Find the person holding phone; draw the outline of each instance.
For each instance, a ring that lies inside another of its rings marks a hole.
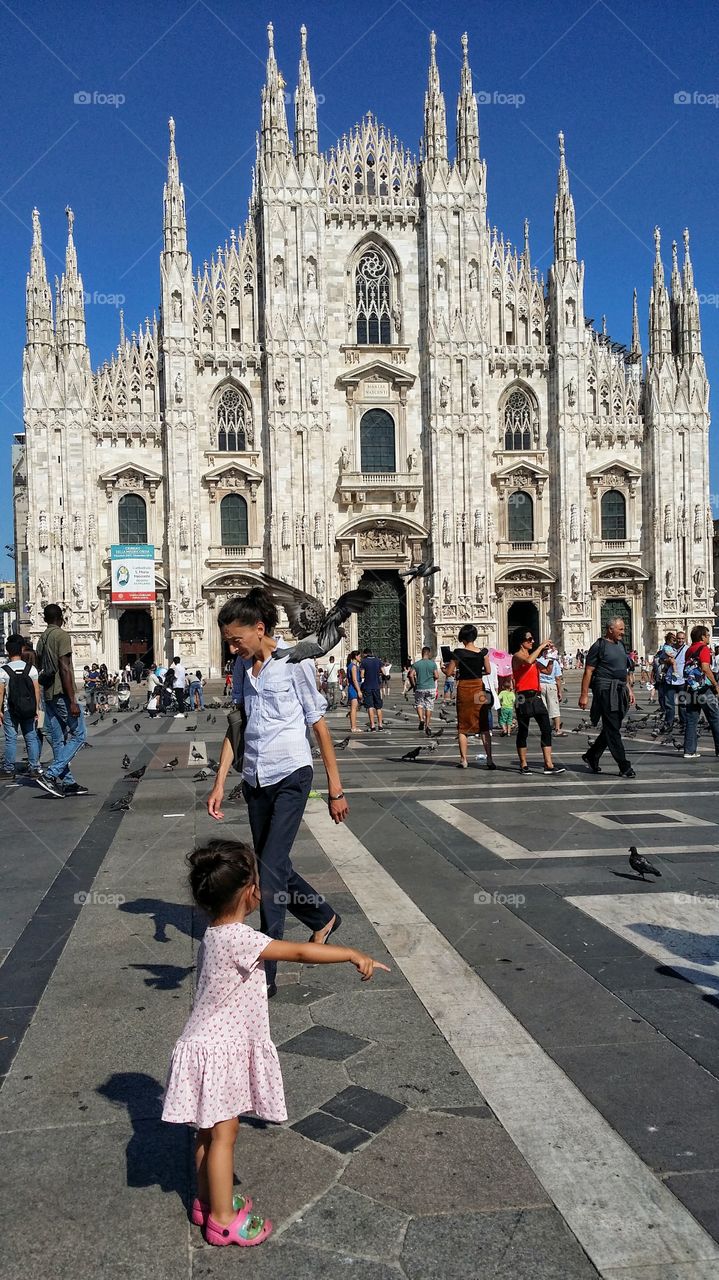
[[[545,775],[555,776],[565,772],[564,766],[554,764],[552,754],[552,729],[549,714],[540,692],[540,676],[538,660],[552,645],[552,640],[547,640],[535,647],[534,637],[527,629],[517,628],[509,638],[509,647],[512,657],[512,669],[516,695],[515,709],[518,728],[516,745],[521,776],[528,776],[531,772],[527,760],[527,748],[529,725],[532,717],[539,725]]]

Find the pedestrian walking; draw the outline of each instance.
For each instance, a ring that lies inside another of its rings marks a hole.
[[[558,658],[557,650],[552,646],[546,650],[537,660],[540,676],[540,693],[547,709],[552,724],[554,737],[564,737],[568,736],[562,728],[560,705],[563,697],[562,668]]]
[[[333,654],[328,658],[328,665],[326,673],[326,694],[328,709],[334,709],[336,704],[337,698],[339,671],[339,666],[335,659]]]
[[[3,775],[15,778],[18,733],[23,735],[28,758],[28,777],[36,778],[40,777],[40,742],[37,731],[37,720],[40,704],[40,691],[37,668],[29,661],[22,657],[23,637],[17,634],[10,634],[6,642],[7,662],[0,667],[0,721],[4,736],[4,752]]]
[[[246,720],[242,766],[242,787],[259,868],[262,930],[273,938],[282,938],[287,909],[311,931],[311,941],[324,942],[341,924],[341,916],[294,870],[291,852],[304,812],[313,777],[313,760],[306,730],[312,727],[327,774],[329,814],[336,823],[343,822],[349,811],[342,787],[331,735],[325,718],[326,701],[317,690],[313,658],[291,665],[287,660],[290,651],[273,637],[279,616],[273,600],[264,588],[254,588],[244,597],[231,598],[219,611],[218,620],[223,640],[236,655],[233,671],[233,704],[244,709]],[[225,782],[234,760],[234,745],[228,736],[223,743],[216,779],[207,803],[210,816],[221,821]],[[267,963],[267,980],[271,995],[275,990],[275,963]]]
[[[702,711],[707,721],[714,741],[715,756],[719,757],[719,686],[712,664],[712,654],[709,646],[710,634],[708,628],[700,625],[693,628],[690,634],[691,643],[686,651],[682,670],[685,689],[685,711],[684,759],[699,759],[701,754],[697,751],[699,717]]]
[[[552,731],[550,718],[540,693],[540,680],[537,660],[553,644],[549,639],[537,646],[533,634],[519,627],[511,634],[509,641],[516,698],[516,715],[518,727],[516,745],[521,775],[525,776],[531,773],[527,760],[527,745],[530,720],[534,718],[539,727],[545,775],[555,775],[565,772],[564,766],[554,764],[552,753]]]
[[[63,627],[64,616],[58,603],[49,603],[43,613],[46,629],[37,641],[38,680],[41,688],[45,715],[45,731],[51,743],[54,758],[43,774],[36,779],[39,785],[55,798],[88,795],[88,789],[77,783],[70,768],[71,762],[87,741],[84,716],[77,700],[73,671],[71,637]]]
[[[366,982],[376,969],[389,971],[388,967],[352,947],[282,942],[244,923],[263,899],[253,850],[239,842],[216,840],[190,854],[189,883],[195,903],[211,917],[198,953],[198,980],[192,1012],[174,1048],[168,1074],[162,1115],[165,1122],[190,1125],[196,1130],[194,1142],[197,1194],[190,1211],[191,1220],[202,1227],[208,1244],[250,1246],[261,1244],[272,1233],[272,1221],[255,1212],[252,1197],[235,1192],[233,1154],[242,1114],[251,1113],[260,1120],[278,1124],[287,1118],[281,1067],[270,1032],[265,970],[281,961],[297,964],[352,963]]]
[[[619,768],[620,776],[633,779],[636,775],[625,752],[621,734],[621,723],[629,708],[635,701],[630,681],[630,659],[623,642],[625,623],[622,618],[615,617],[608,620],[605,635],[594,643],[587,653],[578,705],[582,709],[587,709],[590,689],[592,694],[591,723],[596,726],[601,721],[601,732],[582,758],[592,772],[600,773],[599,759],[608,747]]]
[[[185,705],[187,678],[186,669],[182,663],[180,657],[174,656],[170,669],[173,674],[173,684],[172,686],[178,709],[174,718],[184,718],[185,712]]]
[[[513,686],[513,681],[511,677],[502,677],[499,682],[499,695],[500,710],[499,714],[500,736],[509,736],[514,722],[516,695]]]
[[[413,684],[415,705],[419,723],[417,728],[427,736],[431,735],[431,719],[435,701],[439,676],[439,669],[436,660],[431,657],[431,648],[425,645],[421,652],[421,658],[414,662],[410,670],[410,680]]]
[[[456,693],[458,740],[460,759],[458,768],[466,769],[468,765],[468,739],[470,735],[481,735],[487,757],[486,768],[492,770],[497,769],[492,758],[492,741],[489,726],[490,697],[485,688],[483,677],[490,674],[490,663],[487,649],[479,647],[476,643],[478,632],[473,624],[465,624],[458,633],[459,647],[453,651],[446,668],[447,674],[456,677]]]
[[[350,733],[358,733],[362,732],[357,723],[358,708],[362,701],[362,694],[359,676],[359,650],[351,652],[348,658],[347,671],[347,688],[350,728]]]
[[[381,690],[381,660],[372,654],[371,649],[365,649],[360,666],[360,682],[363,704],[368,714],[370,732],[383,731],[383,700]]]
[[[189,707],[190,711],[205,709],[203,690],[202,675],[201,671],[196,670],[189,683]]]
[[[389,696],[391,687],[391,676],[392,664],[383,660],[381,667],[381,684],[383,697]]]

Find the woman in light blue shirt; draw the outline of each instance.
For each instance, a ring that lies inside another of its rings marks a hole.
[[[313,729],[327,774],[329,813],[336,823],[342,822],[350,811],[342,789],[332,738],[324,717],[327,703],[317,689],[314,659],[290,665],[286,657],[275,657],[279,644],[273,635],[279,618],[270,593],[260,587],[227,602],[217,615],[222,637],[235,657],[233,672],[233,702],[246,710],[242,783],[259,868],[261,899],[261,930],[273,938],[282,939],[287,908],[311,930],[310,941],[323,944],[339,926],[342,919],[298,873],[291,862],[291,849],[300,825],[314,774],[307,729]],[[215,783],[207,802],[209,815],[221,821],[225,782],[233,761],[233,747],[226,737],[223,745]],[[275,994],[275,963],[265,962],[269,996]]]

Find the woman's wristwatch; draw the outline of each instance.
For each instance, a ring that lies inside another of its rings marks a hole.
[[[335,801],[340,800],[344,798],[344,793],[342,790],[339,794],[335,795],[328,794],[328,801]]]

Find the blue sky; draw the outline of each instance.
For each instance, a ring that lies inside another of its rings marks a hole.
[[[546,273],[550,259],[558,129],[564,129],[578,221],[578,252],[586,262],[585,308],[598,324],[605,313],[611,336],[626,343],[630,336],[632,288],[638,287],[644,349],[655,223],[662,227],[665,268],[670,265],[671,243],[689,225],[710,381],[719,378],[719,274],[716,209],[719,78],[715,54],[719,25],[716,6],[706,0],[638,0],[630,7],[616,0],[487,2],[367,0],[360,7],[345,0],[253,0],[156,0],[151,4],[125,0],[121,6],[78,0],[47,5],[43,0],[1,0],[4,62],[0,94],[5,133],[0,161],[0,242],[3,247],[3,286],[0,292],[0,547],[12,540],[9,446],[22,425],[21,369],[24,338],[24,293],[34,204],[40,208],[50,278],[63,269],[67,203],[74,208],[76,241],[85,290],[99,299],[86,308],[93,368],[113,352],[119,337],[118,305],[101,299],[121,294],[128,333],[157,306],[167,117],[174,114],[194,263],[199,265],[246,217],[266,52],[266,23],[273,20],[278,60],[290,90],[296,82],[300,24],[306,23],[313,79],[319,96],[320,143],[324,149],[370,109],[415,152],[421,132],[430,28],[437,30],[439,63],[452,135],[463,29],[468,31],[475,90],[494,99],[480,108],[481,151],[488,164],[489,217],[513,243],[521,241],[523,218],[530,217],[533,261]],[[74,101],[84,94],[125,97],[121,105]],[[719,496],[719,449],[713,447],[712,487]],[[4,558],[0,578],[12,568]]]

